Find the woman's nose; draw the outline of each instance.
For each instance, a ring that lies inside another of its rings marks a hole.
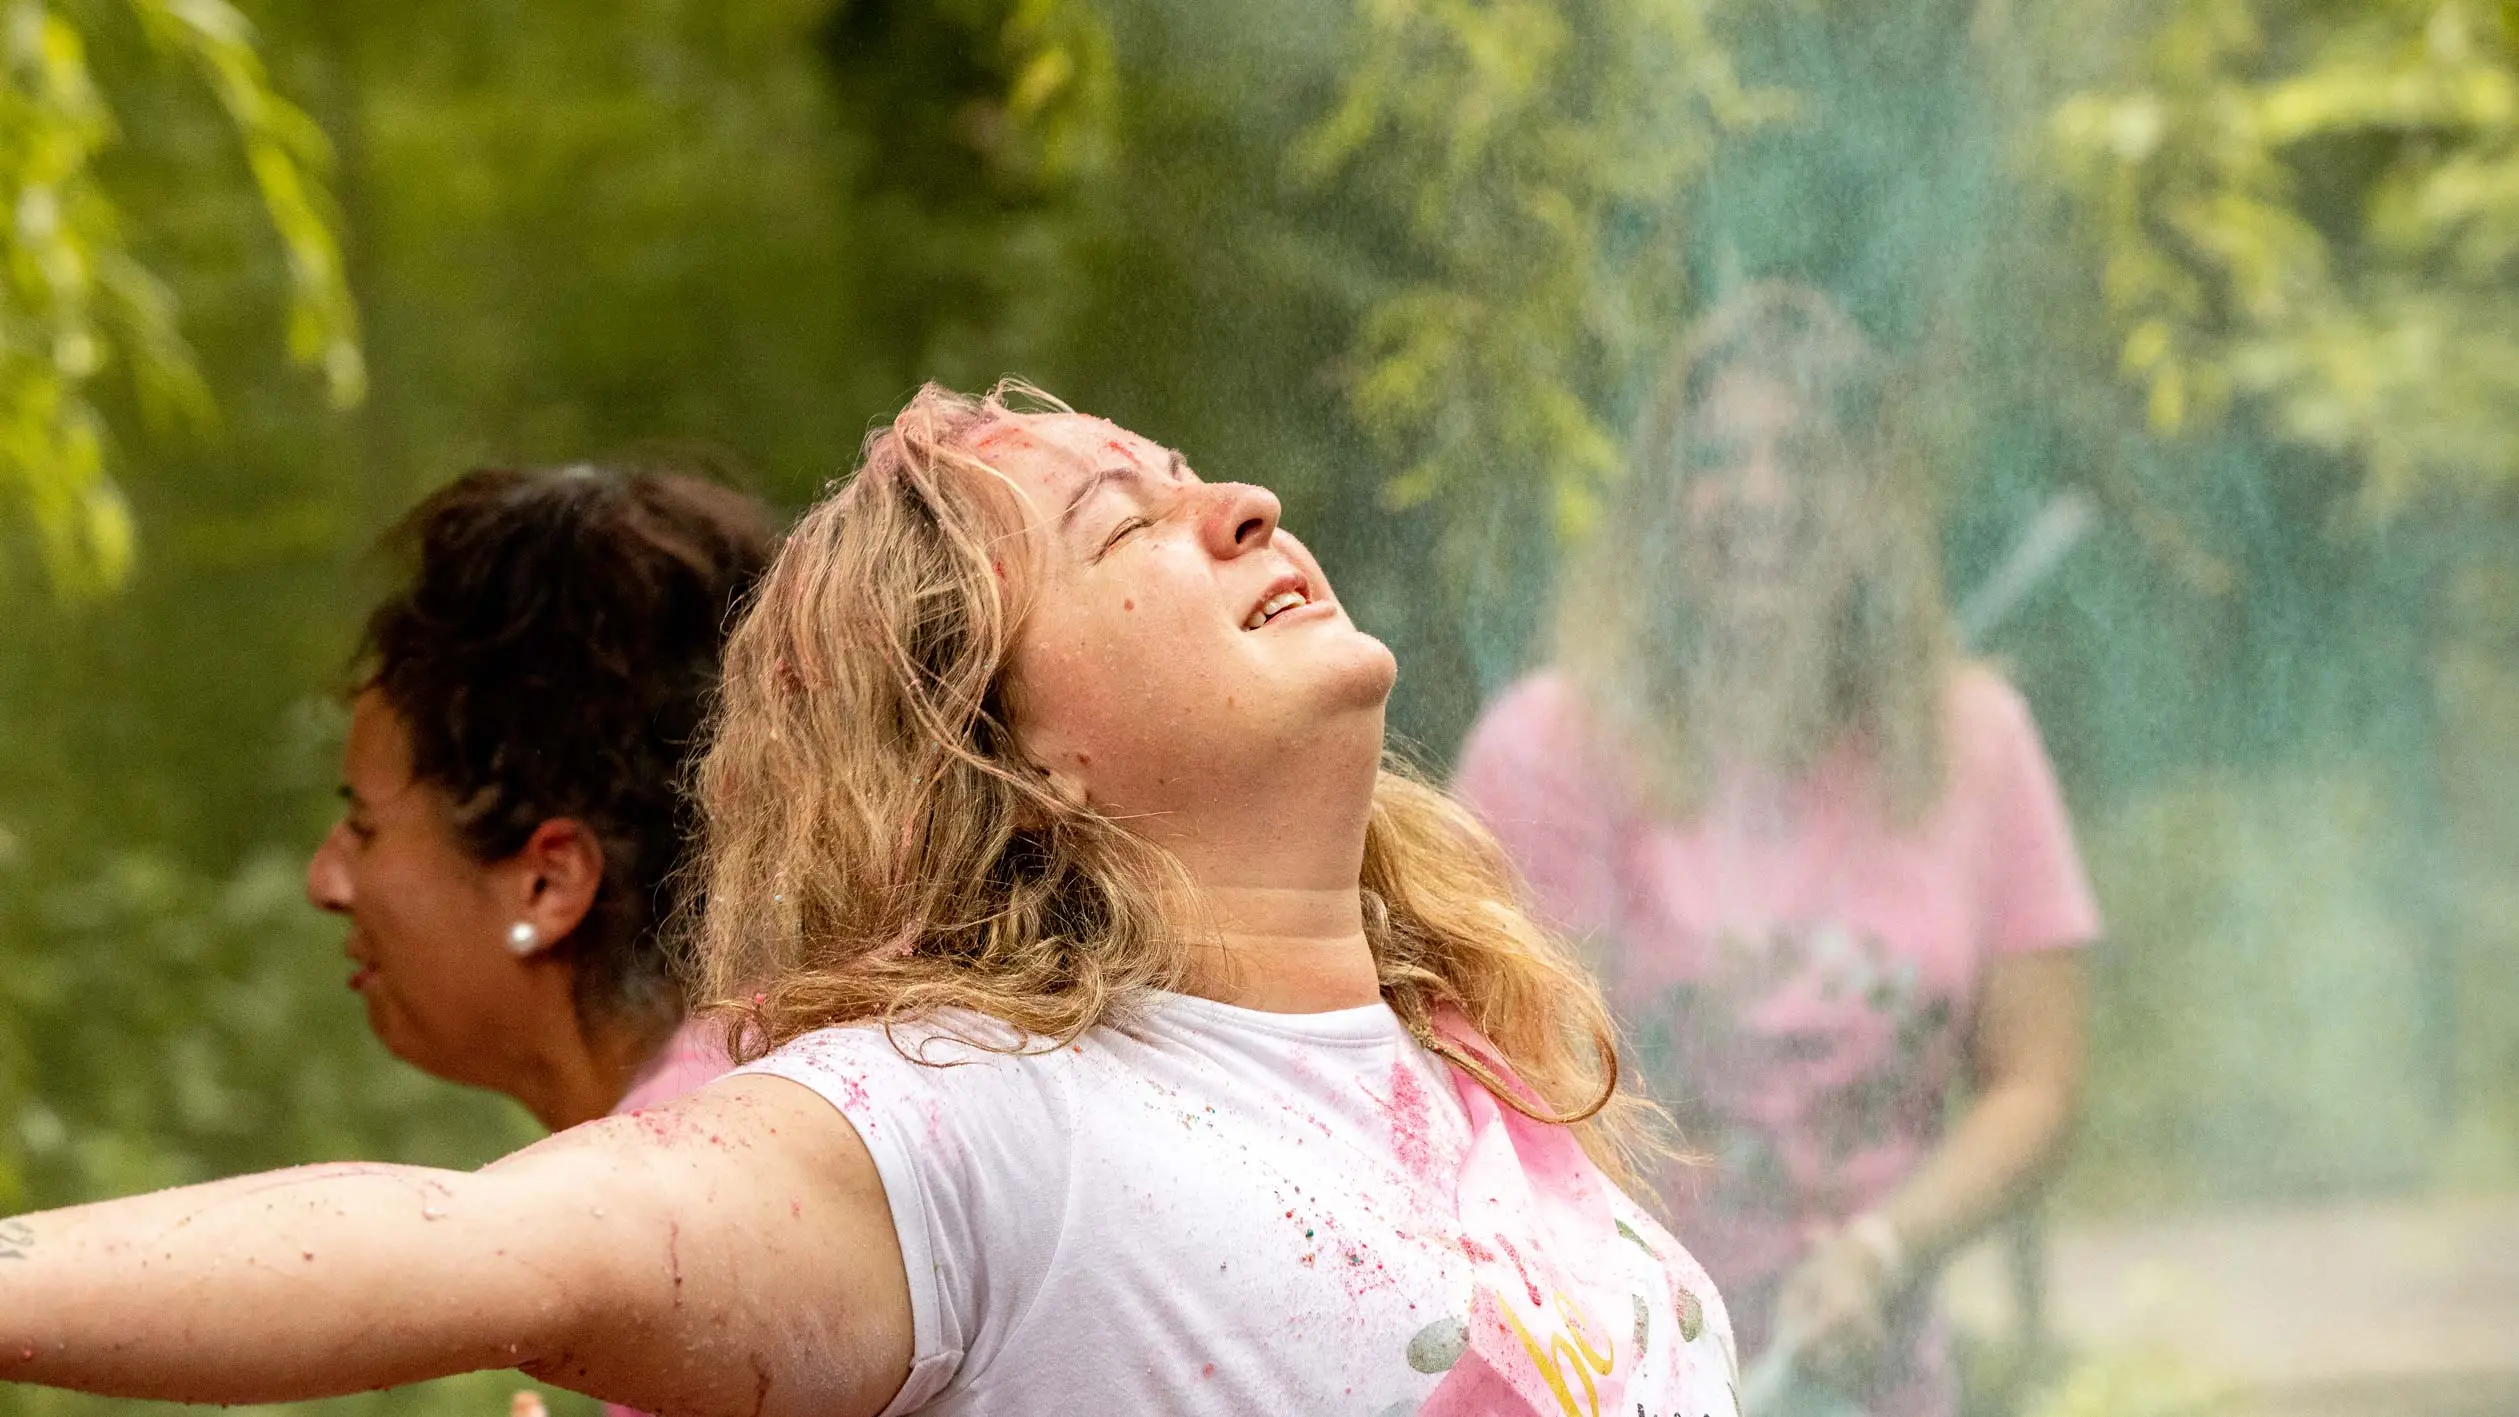
[[[320,909],[336,913],[345,913],[351,906],[350,874],[342,857],[342,839],[347,827],[337,822],[326,835],[308,861],[305,877],[305,894],[309,903]]]
[[[1277,497],[1266,488],[1245,484],[1212,484],[1207,490],[1208,503],[1200,518],[1200,531],[1212,554],[1223,560],[1268,547],[1278,527],[1282,509]]]

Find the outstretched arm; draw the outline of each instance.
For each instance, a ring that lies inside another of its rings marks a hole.
[[[818,1096],[779,1078],[728,1078],[669,1106],[566,1131],[475,1173],[363,1164],[317,1165],[0,1221],[0,1377],[125,1396],[233,1403],[322,1397],[483,1368],[516,1366],[561,1386],[663,1412],[878,1412],[906,1375],[911,1343],[908,1290],[881,1183],[857,1133]]]

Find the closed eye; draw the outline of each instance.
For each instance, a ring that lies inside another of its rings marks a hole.
[[[1098,561],[1127,536],[1152,524],[1149,519],[1141,516],[1132,516],[1121,521],[1114,529],[1092,558]]]

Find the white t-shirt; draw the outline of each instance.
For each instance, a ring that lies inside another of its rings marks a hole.
[[[1306,1417],[1405,1417],[1435,1393],[1464,1342],[1472,1273],[1453,1189],[1470,1130],[1448,1066],[1423,1051],[1384,1004],[1306,1016],[1262,1013],[1180,995],[1158,995],[1122,1025],[1099,1026],[1057,1051],[1013,1056],[975,1048],[953,1036],[1012,1038],[1000,1024],[962,1014],[893,1030],[857,1025],[809,1034],[742,1071],[788,1077],[831,1101],[865,1141],[885,1186],[910,1283],[915,1348],[911,1374],[887,1412],[1002,1417],[1302,1414]],[[1736,1365],[1729,1322],[1703,1270],[1623,1194],[1611,1201],[1624,1242],[1605,1249],[1635,1307],[1619,1314],[1617,1341],[1639,1344],[1617,1417],[1735,1417]]]

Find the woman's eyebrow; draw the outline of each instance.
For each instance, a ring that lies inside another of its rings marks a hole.
[[[1144,474],[1137,465],[1131,463],[1103,468],[1090,475],[1072,496],[1059,520],[1059,528],[1063,531],[1069,527],[1086,501],[1106,484],[1122,480],[1143,480]],[[1165,470],[1168,480],[1177,483],[1195,480],[1195,475],[1180,451],[1169,451]]]
[[[1137,467],[1124,465],[1101,469],[1090,475],[1071,498],[1061,516],[1058,524],[1061,531],[1068,529],[1081,508],[1090,497],[1105,485],[1116,481],[1142,479],[1143,475]]]

